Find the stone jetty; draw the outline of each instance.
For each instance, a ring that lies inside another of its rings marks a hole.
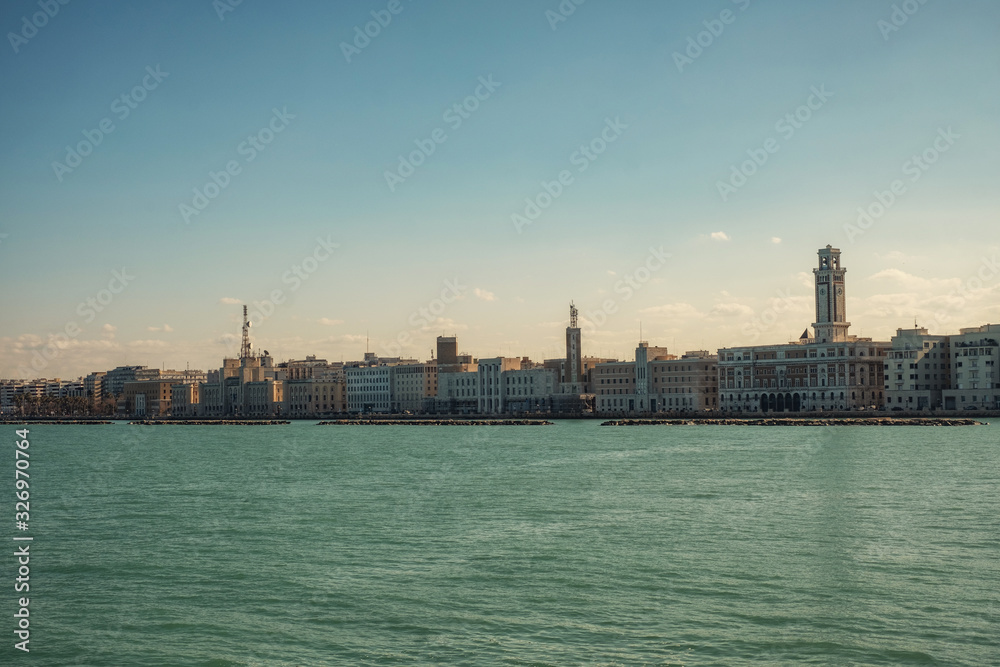
[[[67,419],[42,419],[28,418],[26,419],[8,419],[0,420],[0,424],[8,425],[6,424],[18,425],[22,424],[31,425],[78,425],[101,424],[113,424],[113,422],[105,420],[97,420],[87,419],[83,420]]]
[[[279,420],[221,420],[153,420],[133,421],[128,423],[131,425],[233,425],[288,425],[291,421]]]
[[[535,420],[527,419],[513,420],[509,419],[503,420],[467,420],[445,419],[440,420],[434,419],[408,420],[378,419],[343,419],[339,420],[321,421],[317,425],[369,425],[446,426],[502,426],[509,425],[528,426],[551,425],[553,423],[546,420]]]
[[[984,425],[984,422],[965,418],[905,418],[876,417],[872,418],[809,418],[805,419],[783,418],[769,419],[765,418],[751,419],[637,419],[611,420],[603,422],[601,426],[667,425],[716,425],[739,426],[916,426],[961,426]]]

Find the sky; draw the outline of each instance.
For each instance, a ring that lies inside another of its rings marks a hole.
[[[313,355],[333,361],[360,359],[364,352],[427,359],[439,335],[458,335],[459,349],[476,357],[525,356],[538,360],[563,356],[570,301],[580,309],[585,354],[630,360],[639,337],[673,352],[795,340],[814,319],[812,275],[818,248],[841,248],[853,334],[883,340],[916,323],[940,334],[1000,320],[1000,188],[996,187],[1000,158],[1000,5],[990,0],[903,2],[555,0],[498,2],[182,0],[168,3],[10,1],[0,11],[0,84],[0,377],[72,378],[124,364],[209,369],[238,352],[242,303],[250,306],[254,346],[283,361]]]

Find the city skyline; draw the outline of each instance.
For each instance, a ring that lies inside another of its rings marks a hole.
[[[74,377],[127,363],[170,368],[208,368],[239,350],[239,303],[274,313],[254,324],[255,345],[283,358],[360,359],[366,347],[383,356],[427,358],[437,335],[456,335],[471,355],[561,357],[567,302],[579,307],[585,354],[627,359],[640,336],[673,352],[788,341],[813,321],[811,254],[829,243],[842,249],[852,290],[847,309],[855,334],[885,340],[915,321],[938,334],[1000,320],[1000,270],[993,158],[999,146],[994,4],[847,3],[835,7],[736,0],[708,5],[509,3],[501,7],[378,1],[347,7],[306,2],[280,8],[191,1],[165,7],[70,3],[31,30],[38,3],[14,3],[3,16],[9,45],[0,67],[8,94],[0,104],[9,131],[0,140],[0,268],[5,316],[0,322],[0,377],[14,378],[61,331],[69,344],[33,377]]]
[[[641,324],[633,345],[646,345],[651,339],[660,348],[677,355],[706,351],[713,354],[718,350],[756,346],[763,347],[793,343],[804,338],[819,341],[831,334],[825,330],[817,331],[817,321],[806,325],[802,335],[788,335],[787,340],[763,339],[765,334],[774,328],[773,323],[780,317],[782,308],[772,307],[745,325],[743,333],[751,340],[708,348],[686,348],[682,351],[666,345],[662,341],[643,335]],[[271,318],[284,302],[280,299],[251,305],[242,304],[239,311],[243,320],[239,335],[227,335],[225,359],[239,359],[264,355],[279,362],[292,361],[297,357],[283,355],[280,350],[273,354],[250,335],[253,325]],[[597,316],[593,321],[579,315],[579,310],[573,302],[569,303],[569,317],[562,323],[567,325],[564,352],[572,348],[579,364],[579,357],[605,358],[628,362],[628,355],[608,355],[586,348],[588,336],[600,331],[599,318],[612,316],[617,305],[612,298],[590,314]],[[435,360],[435,347],[430,347],[428,356],[409,356],[406,351],[414,348],[412,333],[404,331],[393,341],[374,350],[366,333],[364,351],[353,358],[340,358],[341,363],[355,363],[369,360],[369,354],[374,359],[411,359],[420,363]],[[810,306],[818,308],[811,319],[821,322],[837,322],[846,323],[838,340],[875,340],[889,341],[890,335],[883,339],[864,335],[862,326],[850,331],[851,323],[846,320],[845,305],[852,301],[841,288],[838,310],[833,315],[828,311],[821,319],[817,294],[810,298]],[[30,371],[50,368],[63,357],[57,346],[50,346],[34,354],[27,367],[18,368],[18,374],[8,379],[44,379],[46,375],[32,376]],[[940,335],[957,334],[960,330],[993,324],[989,322],[980,323],[956,322],[952,316],[942,310],[930,322],[938,327],[955,326],[930,333]],[[538,361],[565,358],[558,349],[547,357],[533,357],[515,350],[499,351],[493,356],[460,346],[458,350],[474,359],[491,357],[522,358]],[[841,272],[841,284],[849,266],[840,264],[840,250],[829,245],[818,250],[821,259],[832,250],[837,259],[836,269]],[[100,298],[81,303],[86,317],[102,310]],[[126,358],[118,367],[139,366],[153,368],[181,368],[164,362],[159,366],[134,362],[130,364]],[[318,358],[339,361],[317,351],[298,356],[298,360]],[[116,274],[122,292],[129,280],[129,275],[124,272]],[[430,306],[417,311],[421,317],[431,317],[435,310],[433,302]],[[72,340],[70,326],[80,327],[72,320],[64,330],[63,340]],[[928,323],[914,319],[912,330],[926,329]],[[802,271],[801,276],[809,276],[812,291],[818,288],[814,275]],[[79,377],[113,368],[108,366],[81,373]],[[449,300],[444,291],[438,301],[444,308]],[[432,339],[440,346],[440,337],[457,335],[442,333]],[[910,331],[911,327],[900,325],[895,331]],[[218,360],[202,367],[210,370],[217,365]],[[456,295],[460,290],[452,283],[449,290]],[[111,287],[106,291],[112,298],[116,291]],[[570,330],[577,332],[572,342],[569,337]],[[641,288],[641,283],[629,283],[625,286],[632,285]],[[190,362],[185,362],[185,368],[191,368]],[[789,300],[787,296],[782,296],[784,303]],[[964,299],[959,292],[955,298]],[[849,278],[845,285],[850,290]]]

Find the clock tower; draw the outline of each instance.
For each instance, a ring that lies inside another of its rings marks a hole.
[[[815,285],[816,320],[813,324],[816,342],[847,342],[850,322],[846,321],[845,269],[840,266],[840,250],[828,245],[818,251],[819,265],[814,271]]]

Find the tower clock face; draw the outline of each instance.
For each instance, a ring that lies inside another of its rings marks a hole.
[[[841,287],[842,288],[837,288],[837,294],[838,296],[842,296],[843,294],[843,288]]]
[[[820,287],[819,292],[820,296],[825,296],[826,292],[825,288]]]

